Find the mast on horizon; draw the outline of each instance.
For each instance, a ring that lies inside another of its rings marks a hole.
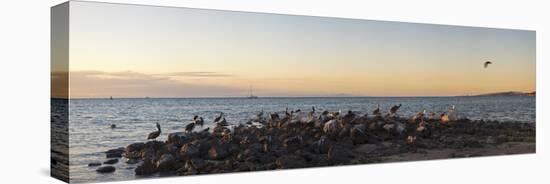
[[[252,87],[250,85],[249,93],[249,97],[248,95],[247,99],[255,99],[260,98],[258,96],[254,96],[252,91]]]

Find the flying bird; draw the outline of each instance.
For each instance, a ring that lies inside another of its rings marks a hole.
[[[493,64],[492,63],[491,61],[486,61],[484,64],[484,68],[487,68],[489,64]]]

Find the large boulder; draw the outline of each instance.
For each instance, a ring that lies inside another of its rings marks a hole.
[[[192,144],[188,143],[188,144],[183,145],[181,149],[180,150],[180,156],[184,159],[189,159],[194,157],[198,157],[200,154],[200,149],[196,146]]]
[[[191,141],[192,141],[192,137],[190,133],[186,132],[174,132],[176,133],[171,133],[168,135],[168,139],[166,142],[171,144],[175,144],[176,145],[181,146]]]
[[[176,160],[171,154],[163,154],[156,163],[156,168],[160,171],[169,171],[177,169],[177,165]]]
[[[147,159],[143,161],[142,165],[138,166],[135,170],[135,174],[139,176],[142,176],[151,175],[157,172],[158,172],[157,168],[156,168],[151,159]]]
[[[135,158],[133,159],[141,158],[141,150],[145,148],[145,144],[143,143],[135,143],[128,145],[125,149],[125,154],[124,154],[126,158]]]
[[[209,151],[208,154],[210,158],[211,159],[216,160],[220,160],[225,158],[230,155],[229,154],[229,153],[223,146],[219,145],[213,145]]]
[[[322,136],[318,141],[316,141],[312,144],[312,148],[315,153],[324,154],[328,153],[328,151],[332,145],[332,143],[326,136]]]
[[[351,152],[351,151],[346,148],[342,146],[332,146],[329,150],[327,154],[327,159],[330,163],[335,164],[345,164],[347,163],[354,158],[354,156]]]

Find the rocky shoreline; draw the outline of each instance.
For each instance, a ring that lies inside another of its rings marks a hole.
[[[287,117],[281,118],[272,114],[267,118],[260,118],[254,122],[231,126],[218,125],[211,130],[207,129],[194,132],[190,131],[170,133],[165,141],[156,140],[131,144],[126,147],[109,150],[105,153],[108,160],[104,163],[90,163],[89,167],[97,167],[96,171],[102,173],[117,172],[108,164],[116,163],[123,157],[126,164],[135,165],[135,176],[147,176],[158,174],[163,176],[180,175],[189,175],[251,171],[328,166],[421,160],[468,157],[508,154],[535,153],[535,141],[536,127],[535,123],[505,122],[461,119],[453,120],[425,117],[401,118],[397,116],[359,116],[350,111],[345,115],[325,112],[318,118],[300,118],[286,112]]]

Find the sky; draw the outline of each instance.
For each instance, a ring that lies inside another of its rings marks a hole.
[[[82,2],[71,1],[69,53],[70,98],[146,97],[240,97],[249,95],[251,87],[254,94],[260,96],[442,96],[471,95],[504,91],[535,91],[535,31],[465,27],[349,19],[208,10]],[[494,63],[487,68],[482,67],[487,59]]]

